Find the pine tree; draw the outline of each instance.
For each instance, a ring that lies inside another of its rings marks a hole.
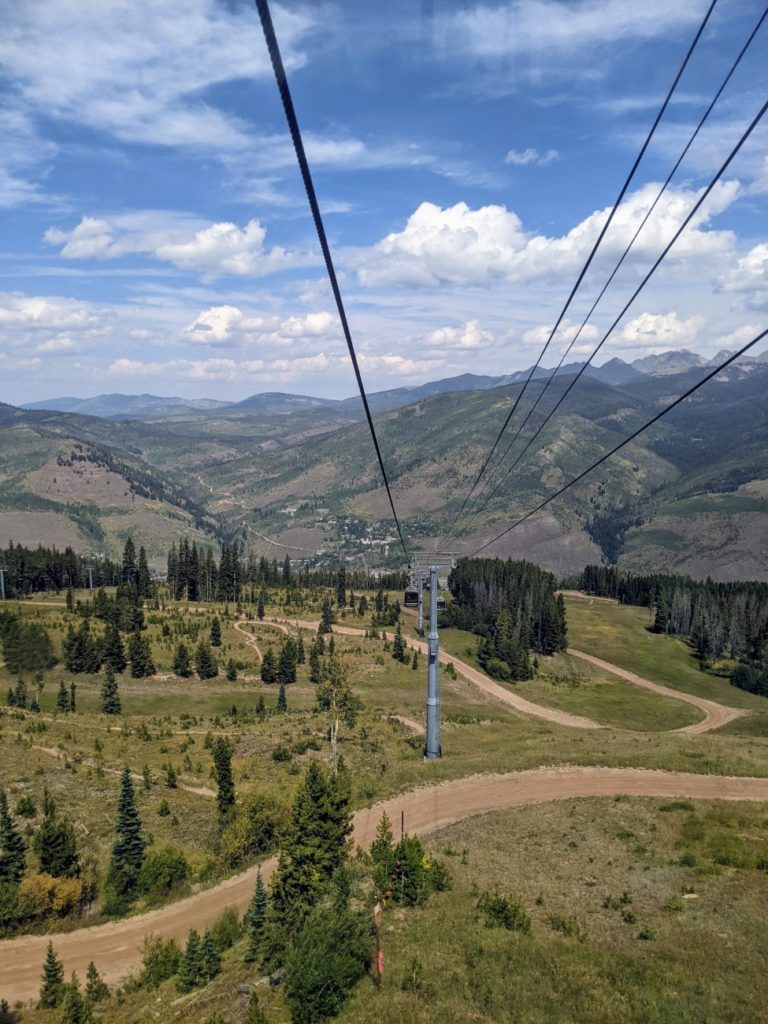
[[[211,624],[210,631],[210,643],[212,647],[220,647],[222,643],[221,634],[221,626],[218,618],[214,617]]]
[[[38,1004],[39,1009],[52,1009],[59,1006],[64,994],[64,971],[62,963],[54,950],[53,943],[49,941],[43,968],[42,981]]]
[[[137,583],[138,571],[136,557],[136,551],[134,543],[130,535],[126,541],[124,548],[122,560],[122,583]]]
[[[176,676],[186,678],[192,675],[192,668],[188,649],[184,643],[180,642],[177,647],[174,657],[173,666],[173,671]]]
[[[237,681],[238,675],[237,666],[233,658],[230,658],[227,664],[226,675],[227,681],[232,682]]]
[[[64,986],[61,1004],[60,1024],[88,1024],[92,1019],[90,1008],[84,1003],[77,975],[73,972],[69,983]]]
[[[257,961],[260,955],[266,920],[267,908],[268,904],[266,891],[263,881],[260,868],[259,868],[253,895],[246,916],[247,940],[246,952],[244,958],[246,962]]]
[[[130,769],[126,765],[122,773],[117,808],[116,838],[112,851],[107,881],[110,898],[107,903],[114,910],[122,909],[126,902],[131,899],[137,889],[138,877],[144,859],[147,842],[142,832],[142,824],[136,805],[134,789]]]
[[[257,608],[257,616],[259,620],[263,620],[265,615],[266,593],[265,589],[262,587],[259,594]]]
[[[388,863],[391,858],[394,840],[391,822],[385,812],[381,818],[378,824],[375,837],[370,849],[370,854],[374,864]]]
[[[414,650],[411,663],[412,670],[417,670],[419,666],[418,650]]]
[[[328,886],[331,879],[346,857],[346,842],[351,829],[348,787],[342,775],[333,776],[316,761],[311,761],[294,801],[289,822],[282,843],[269,906],[267,943],[271,960],[279,957],[291,936]]]
[[[209,646],[202,640],[198,645],[195,652],[195,665],[198,676],[202,679],[215,678],[218,674],[218,666]]]
[[[214,744],[213,753],[214,770],[217,786],[217,804],[220,827],[224,827],[231,815],[235,804],[235,793],[231,763],[231,750],[228,740],[223,737],[218,737]]]
[[[302,634],[300,630],[296,643],[296,658],[297,664],[304,664],[306,661],[305,647]]]
[[[321,615],[321,620],[318,626],[318,634],[322,635],[331,633],[333,618],[330,600],[326,599],[323,601]]]
[[[71,713],[75,713],[77,705],[76,702],[77,686],[75,682],[71,680],[69,691],[69,709],[68,709]]]
[[[74,609],[74,595],[71,587],[69,587],[66,593],[65,604],[68,612],[72,612]]]
[[[85,999],[87,1004],[91,1006],[108,998],[109,996],[109,988],[101,977],[93,961],[88,964],[86,976]]]
[[[60,678],[55,707],[57,711],[68,712],[70,709],[69,695],[63,679]]]
[[[151,581],[145,548],[141,545],[138,555],[136,584],[140,598],[149,598],[151,595]]]
[[[19,677],[14,691],[14,704],[16,707],[26,709],[28,705],[28,693],[25,681],[22,677]]]
[[[106,627],[105,634],[102,644],[103,661],[112,668],[115,673],[120,673],[124,671],[127,665],[124,648],[118,627],[115,623],[108,623]]]
[[[201,940],[200,945],[201,981],[206,984],[219,974],[221,970],[221,958],[212,934],[209,928],[206,928]]]
[[[138,631],[131,634],[128,645],[128,658],[131,668],[131,677],[136,678],[142,678],[155,674],[155,669],[148,640]]]
[[[407,660],[406,650],[404,640],[402,634],[400,623],[398,622],[393,643],[392,652],[392,658],[402,663]]]
[[[199,983],[201,971],[200,936],[194,929],[189,932],[177,979],[177,986],[181,992],[189,992]]]
[[[266,706],[263,695],[260,694],[256,706],[256,713],[260,721],[264,720],[266,716]]]
[[[43,819],[40,827],[33,840],[33,850],[38,859],[41,872],[57,878],[70,877],[78,877],[80,873],[80,864],[75,833],[71,823],[59,817],[56,811],[56,806],[46,787],[43,796]]]
[[[342,565],[338,570],[337,574],[336,589],[336,598],[338,607],[343,609],[346,605],[346,570]]]
[[[297,659],[295,642],[292,638],[288,637],[282,645],[279,656],[277,673],[278,679],[281,684],[293,684],[296,680],[296,673]]]
[[[285,685],[282,681],[279,686],[276,710],[280,713],[285,713],[288,709]]]
[[[244,1020],[244,1024],[269,1024],[268,1020],[260,1004],[258,996],[256,992],[252,992],[246,1011]]]
[[[121,704],[117,682],[113,666],[108,661],[101,690],[100,698],[101,702],[101,713],[108,715],[117,715],[121,714]]]
[[[4,789],[0,789],[0,882],[9,883],[14,886],[19,884],[24,873],[26,864],[26,844],[9,813],[6,793]]]
[[[261,678],[264,683],[274,683],[277,678],[277,671],[273,649],[271,645],[267,647],[263,657],[260,669],[260,674]]]
[[[319,650],[317,644],[313,643],[310,649],[309,662],[309,681],[314,684],[319,683],[321,678],[321,663]]]

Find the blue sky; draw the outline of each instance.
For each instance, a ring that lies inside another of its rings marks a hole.
[[[0,400],[15,402],[117,391],[238,399],[258,391],[281,390],[343,398],[355,388],[253,4],[241,0],[99,0],[20,0],[6,8],[0,50]],[[504,4],[405,0],[274,5],[273,13],[369,391],[468,372],[501,374],[530,365],[562,305],[705,11],[699,0],[510,0]],[[711,355],[762,330],[768,309],[768,130],[761,124],[650,284],[623,319],[596,361],[685,347]],[[752,0],[721,0],[568,320],[579,323],[762,11]],[[764,26],[573,353],[581,356],[593,346],[767,96],[768,26]],[[567,324],[551,350],[555,359],[571,339]]]

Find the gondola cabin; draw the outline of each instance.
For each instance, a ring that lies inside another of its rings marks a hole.
[[[417,584],[409,584],[404,591],[404,607],[409,608],[418,608],[418,588]],[[446,609],[446,600],[442,595],[438,594],[437,599],[437,611],[443,611]],[[428,612],[429,606],[429,598],[425,595],[425,611]],[[425,580],[424,588],[428,596],[429,587]]]

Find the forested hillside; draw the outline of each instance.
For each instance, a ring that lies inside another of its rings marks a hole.
[[[299,408],[290,415],[226,408],[150,422],[109,420],[58,412],[0,407],[0,541],[33,544],[43,536],[62,547],[116,557],[129,533],[146,546],[151,563],[158,569],[171,542],[184,534],[204,549],[223,540],[244,542],[260,555],[312,559],[322,564],[365,554],[368,564],[396,566],[400,555],[365,424],[327,404]],[[768,549],[765,542],[768,511],[768,419],[762,400],[768,381],[768,366],[755,362],[748,371],[733,367],[552,505],[492,546],[488,554],[529,558],[562,575],[603,560],[633,570],[666,569],[704,579],[768,578]],[[500,469],[493,467],[459,523],[454,547],[469,552],[552,493],[689,386],[701,369],[661,378],[642,376],[616,385],[583,377],[527,452],[530,433],[573,378],[558,375]],[[520,390],[519,383],[494,388],[434,395],[378,416],[377,430],[405,530],[415,546],[428,546],[453,522],[482,460]],[[534,380],[519,408],[519,423],[542,394],[543,382]]]

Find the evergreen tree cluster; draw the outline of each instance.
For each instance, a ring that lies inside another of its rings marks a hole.
[[[52,668],[56,663],[51,639],[46,629],[39,623],[26,619],[12,611],[0,610],[0,640],[3,658],[9,671],[15,675],[25,673],[41,672]]]
[[[768,697],[768,584],[761,582],[717,583],[711,580],[696,581],[686,576],[657,574],[641,576],[611,567],[587,566],[576,580],[576,585],[587,593],[614,598],[620,602],[652,608],[655,612],[652,630],[657,633],[675,635],[688,639],[700,664],[725,657],[740,661],[731,678],[734,685]]]
[[[394,626],[399,623],[401,607],[398,601],[390,602],[389,595],[383,590],[383,583],[377,590],[374,599],[374,612],[372,616],[372,623],[373,627],[389,627]]]
[[[0,547],[0,566],[6,567],[5,580],[6,598],[24,597],[36,592],[53,591],[57,592],[72,588],[79,589],[86,588],[89,582],[88,567],[92,567],[94,586],[111,586],[120,582],[120,565],[106,558],[93,558],[76,554],[70,546],[61,551],[54,547],[39,546],[33,549],[19,544],[10,543],[6,548]]]
[[[528,656],[532,650],[539,654],[550,655],[566,647],[566,625],[564,600],[556,592],[556,581],[553,575],[526,561],[491,559],[460,559],[447,581],[453,597],[441,619],[442,624],[471,631],[483,637],[477,656],[490,675],[506,679],[527,679],[532,675]]]
[[[59,1024],[96,1024],[93,1012],[94,1006],[109,996],[109,989],[101,977],[94,963],[90,962],[87,968],[85,990],[81,991],[79,980],[74,971],[69,982],[64,982],[64,971],[62,963],[55,951],[53,943],[49,941],[43,968],[38,1005],[38,1009],[49,1010],[60,1008]]]
[[[221,972],[221,957],[212,933],[207,927],[201,937],[195,929],[190,931],[177,975],[177,986],[181,992],[188,992],[197,987],[205,986]]]

